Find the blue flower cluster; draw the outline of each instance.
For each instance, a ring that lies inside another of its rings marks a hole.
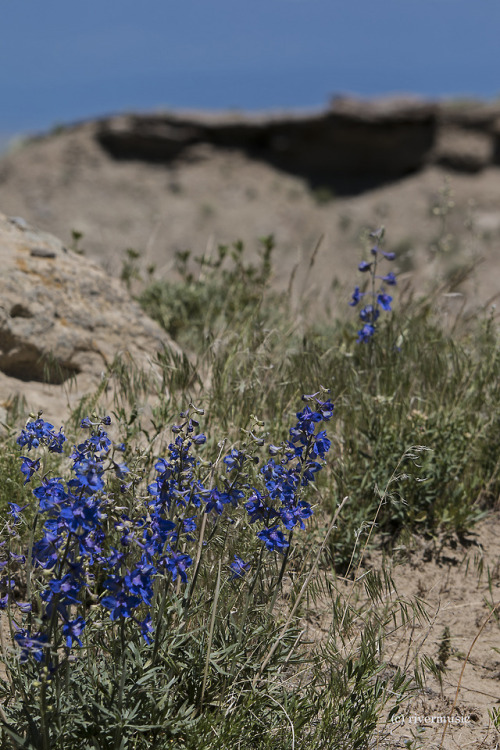
[[[386,291],[386,286],[396,286],[396,275],[391,271],[383,275],[377,275],[377,269],[378,261],[382,258],[392,262],[395,258],[395,253],[383,251],[380,246],[384,235],[384,227],[369,235],[376,240],[375,246],[371,248],[372,261],[362,261],[357,268],[362,273],[368,273],[371,278],[371,287],[369,291],[362,292],[359,286],[356,286],[350,302],[350,306],[357,306],[366,294],[371,298],[371,302],[361,309],[359,315],[363,325],[358,332],[358,343],[370,341],[376,332],[376,323],[380,315],[380,310],[391,311],[392,298]],[[378,288],[376,288],[377,280],[379,280]]]
[[[217,486],[206,487],[202,475],[203,464],[192,452],[207,441],[199,429],[198,415],[204,413],[193,406],[181,414],[181,422],[171,427],[174,435],[166,456],[156,460],[154,480],[147,486],[148,496],[121,506],[116,497],[135,494],[134,478],[129,484],[119,484],[129,475],[135,476],[124,462],[114,458],[126,446],[114,445],[103,427],[110,424],[110,418],[82,420],[81,427],[91,433],[71,451],[72,475],[69,481],[43,474],[33,492],[38,504],[31,559],[41,610],[36,633],[19,626],[15,636],[24,662],[30,654],[36,661],[49,663],[50,652],[63,644],[68,648],[82,646],[89,615],[89,601],[107,610],[111,621],[127,619],[136,624],[147,643],[153,630],[152,612],[155,580],[162,578],[168,583],[186,584],[193,559],[190,553],[200,542],[200,520],[207,515],[215,526],[228,510],[242,509],[259,529],[256,533],[260,549],[282,552],[289,546],[294,527],[304,528],[314,509],[300,496],[321,468],[331,443],[321,425],[333,416],[333,403],[322,399],[323,391],[302,398],[309,403],[297,415],[297,423],[290,430],[289,439],[280,446],[269,446],[271,457],[259,472],[258,488],[249,482],[247,469],[258,460],[250,450],[233,448],[223,459],[224,468]],[[40,418],[27,424],[18,440],[19,447],[42,448],[60,453],[66,437]],[[27,484],[40,469],[40,460],[23,456],[21,469]],[[229,566],[233,580],[243,577],[252,565],[236,555]],[[12,503],[10,511],[15,526],[21,522],[24,508]],[[19,606],[22,612],[31,612],[30,602]],[[2,607],[7,606],[10,591],[1,600]]]
[[[60,477],[42,476],[40,485],[32,491],[38,502],[37,518],[42,517],[41,537],[34,541],[32,549],[32,563],[34,570],[43,569],[46,573],[46,584],[39,594],[43,603],[42,622],[45,632],[32,636],[24,629],[19,629],[15,637],[22,649],[22,658],[29,650],[38,661],[44,658],[44,650],[40,644],[45,644],[45,651],[53,644],[54,632],[60,624],[65,644],[69,648],[74,644],[82,645],[81,636],[87,622],[79,611],[84,609],[85,596],[93,582],[93,574],[89,571],[94,564],[109,565],[109,559],[104,553],[106,510],[109,499],[105,492],[104,472],[112,467],[117,474],[129,471],[125,464],[117,464],[109,455],[113,444],[101,426],[111,423],[108,417],[93,423],[88,418],[82,422],[82,428],[93,428],[90,437],[74,448],[71,454],[73,478],[66,482]],[[56,436],[51,425],[40,418],[28,423],[16,442],[22,447],[34,448],[45,446],[50,451],[60,453],[66,439],[61,430]],[[28,483],[40,466],[40,459],[33,460],[24,456],[21,469]],[[11,514],[16,524],[20,521],[22,508],[11,506]]]
[[[298,422],[290,429],[289,438],[280,448],[272,445],[269,450],[273,457],[260,469],[265,489],[260,492],[255,489],[245,505],[251,523],[261,522],[264,526],[256,535],[270,551],[278,550],[282,552],[290,544],[285,533],[298,525],[304,530],[304,521],[313,514],[313,509],[308,502],[300,498],[302,488],[314,481],[315,475],[322,467],[325,456],[331,445],[325,430],[316,430],[318,425],[329,420],[333,415],[333,405],[329,400],[323,401],[318,393],[303,396],[303,400],[313,402],[314,410],[308,405],[301,411],[296,414]],[[274,457],[283,454],[278,464]]]
[[[193,430],[192,420],[173,428],[177,435],[174,443],[169,446],[169,459],[159,459],[156,465],[157,479],[147,487],[154,500],[150,505],[154,529],[159,525],[157,519],[163,519],[167,508],[171,520],[162,522],[155,535],[163,549],[170,549],[173,542],[177,544],[183,533],[188,542],[196,529],[195,516],[188,518],[189,528],[185,528],[184,514],[186,510],[203,508],[205,513],[221,517],[226,508],[236,509],[241,503],[248,514],[251,525],[256,523],[261,527],[256,536],[270,552],[282,552],[290,545],[285,533],[298,525],[305,529],[304,522],[313,512],[310,504],[300,498],[301,490],[312,481],[330,447],[330,443],[324,430],[315,431],[320,422],[328,421],[334,415],[331,401],[321,401],[319,392],[303,399],[316,402],[315,411],[309,405],[297,414],[298,422],[290,431],[290,439],[279,447],[271,445],[269,450],[272,457],[260,470],[262,485],[258,489],[248,485],[245,472],[247,463],[257,460],[251,453],[234,448],[223,459],[225,471],[218,485],[208,490],[199,479],[194,479],[195,459],[189,454],[191,442],[198,443],[206,438],[202,435],[190,437],[189,432]],[[236,555],[231,567],[235,577],[241,577],[249,569],[249,565]],[[179,571],[182,580],[186,580],[185,568],[192,564],[191,558],[184,554]],[[181,509],[180,523],[176,518],[176,507]],[[278,463],[274,457],[282,454],[282,458]]]
[[[36,448],[41,445],[45,445],[50,452],[62,453],[62,446],[66,439],[61,428],[57,434],[55,434],[53,425],[41,419],[41,412],[39,412],[37,420],[32,421],[28,421],[25,427],[22,431],[16,442],[21,447],[27,446],[28,452],[32,447]]]

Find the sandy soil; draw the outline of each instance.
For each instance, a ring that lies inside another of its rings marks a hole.
[[[370,747],[391,750],[402,748],[433,750],[491,750],[500,747],[500,720],[495,727],[489,712],[500,711],[500,546],[498,542],[500,530],[500,511],[496,511],[470,531],[465,540],[449,540],[445,543],[420,539],[413,540],[410,547],[402,547],[391,560],[376,552],[368,553],[358,574],[360,578],[371,568],[379,569],[383,566],[391,575],[395,586],[389,598],[409,601],[419,598],[428,618],[411,617],[404,626],[399,625],[388,637],[384,657],[392,674],[399,668],[412,675],[415,664],[424,663],[428,656],[437,663],[445,629],[449,629],[449,648],[444,670],[441,674],[442,682],[429,671],[422,689],[416,689],[414,695],[403,703],[392,721],[388,721],[389,710],[395,703],[390,702],[379,724],[378,732]],[[315,641],[324,641],[330,627],[329,602],[325,598],[308,619],[306,638]],[[352,582],[337,580],[335,587],[348,598],[353,588]]]
[[[442,676],[442,688],[437,679],[429,678],[423,694],[407,705],[402,713],[407,722],[394,729],[392,740],[384,745],[388,748],[400,747],[413,735],[417,736],[416,725],[409,722],[411,715],[436,717],[451,715],[457,723],[448,725],[443,748],[496,748],[500,740],[500,721],[496,730],[487,711],[500,708],[500,547],[498,543],[500,528],[500,512],[477,526],[468,536],[466,546],[457,542],[440,547],[435,543],[418,543],[409,553],[409,561],[394,569],[394,580],[399,591],[406,596],[418,596],[424,600],[430,621],[407,630],[395,644],[393,660],[407,653],[409,641],[413,641],[413,653],[428,654],[436,661],[445,628],[449,629],[450,655]],[[443,729],[437,722],[422,726],[420,738],[424,748],[440,747]]]

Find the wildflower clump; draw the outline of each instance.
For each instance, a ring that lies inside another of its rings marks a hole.
[[[370,234],[371,238],[375,239],[376,243],[371,249],[372,261],[362,261],[357,268],[361,273],[369,274],[370,280],[367,290],[361,291],[360,287],[356,286],[349,305],[354,307],[360,303],[363,297],[368,296],[371,301],[360,310],[359,316],[363,324],[358,333],[358,343],[366,343],[371,341],[376,331],[377,322],[381,311],[391,311],[392,296],[387,293],[386,287],[397,285],[396,276],[392,270],[383,275],[377,274],[379,260],[392,261],[396,258],[395,253],[383,251],[381,247],[385,231],[383,226],[378,230]]]
[[[27,564],[26,602],[13,601],[9,591],[1,600],[2,609],[8,607],[21,662],[39,663],[55,674],[72,651],[113,636],[115,623],[119,625],[122,639],[125,624],[132,639],[137,632],[146,644],[152,643],[166,600],[179,594],[180,588],[193,586],[204,554],[212,565],[215,553],[209,543],[219,529],[228,537],[239,515],[244,517],[252,530],[253,542],[246,545],[246,559],[235,553],[222,561],[232,582],[243,578],[264,554],[283,553],[289,548],[294,528],[304,528],[314,509],[302,495],[323,465],[331,444],[322,425],[333,416],[333,404],[319,392],[302,398],[307,402],[282,445],[269,445],[270,458],[257,471],[253,468],[261,462],[256,452],[266,441],[250,432],[252,442],[231,450],[219,460],[220,473],[215,472],[216,464],[199,459],[197,452],[208,440],[198,427],[203,411],[193,406],[180,414],[180,421],[172,426],[173,438],[165,455],[156,459],[154,480],[143,486],[137,466],[132,470],[123,460],[124,444],[113,442],[105,429],[111,418],[84,418],[80,427],[90,434],[83,442],[72,447],[70,479],[42,472],[40,458],[22,457],[21,469],[28,484],[38,475],[38,485],[32,490],[37,506],[30,534],[32,546],[17,556],[11,547],[2,566],[9,570],[20,559]],[[17,442],[21,448],[62,452],[66,437],[40,418],[27,424]],[[20,528],[26,507],[11,504],[12,538],[21,542]],[[103,632],[96,638],[96,623]]]

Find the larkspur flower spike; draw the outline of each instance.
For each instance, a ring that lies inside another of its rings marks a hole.
[[[371,288],[363,292],[356,286],[349,303],[352,307],[357,306],[363,296],[368,295],[371,299],[370,303],[365,305],[359,312],[359,316],[363,324],[362,328],[358,331],[357,343],[367,343],[371,341],[376,332],[378,319],[382,310],[386,312],[391,311],[392,296],[386,293],[385,286],[396,286],[396,276],[392,270],[384,275],[377,275],[377,266],[381,258],[390,261],[395,259],[395,253],[382,250],[381,246],[385,232],[384,226],[369,235],[377,243],[369,250],[374,259],[370,262],[364,260],[357,266],[360,272],[369,274],[371,281]],[[376,279],[380,281],[380,285],[376,289]]]

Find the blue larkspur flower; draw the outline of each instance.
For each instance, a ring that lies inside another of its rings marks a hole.
[[[360,319],[364,322],[368,322],[373,324],[378,318],[380,314],[379,310],[371,304],[369,304],[362,309],[359,314]]]
[[[34,543],[32,555],[33,566],[48,570],[52,569],[56,564],[59,556],[57,551],[63,542],[57,533],[51,532],[51,525],[47,521],[44,525],[44,534],[42,538]],[[52,527],[56,526],[54,521]]]
[[[127,618],[132,616],[132,611],[140,605],[141,601],[139,597],[135,596],[128,596],[122,592],[116,593],[118,594],[105,596],[101,601],[102,606],[110,610],[110,619],[114,621],[115,620],[122,617]]]
[[[78,451],[86,453],[89,452],[108,452],[111,447],[112,442],[104,430],[100,430],[94,432],[85,442],[77,446]]]
[[[135,570],[124,577],[124,583],[129,593],[139,597],[146,605],[150,606],[153,594],[153,577],[157,570],[150,564],[140,564]]]
[[[205,443],[206,441],[206,436],[203,434],[197,434],[192,437],[192,439],[193,443],[197,445],[201,445]]]
[[[43,662],[43,648],[47,645],[48,639],[48,635],[38,632],[35,634],[31,635],[27,629],[19,628],[14,634],[14,640],[21,649],[20,662],[25,663],[31,655],[37,662]]]
[[[226,455],[223,460],[223,463],[226,465],[228,473],[236,468],[241,468],[244,462],[246,457],[244,453],[236,449],[232,449],[229,455]]]
[[[265,503],[260,493],[256,490],[254,490],[247,501],[244,506],[249,516],[250,523],[253,524],[258,521],[271,519],[277,516],[276,510]]]
[[[279,454],[279,453],[283,451],[283,447],[281,446],[276,446],[272,444],[271,443],[268,447],[268,451],[271,456],[275,456]]]
[[[151,644],[152,640],[149,635],[154,631],[151,615],[148,613],[142,621],[138,621],[140,628],[141,634],[147,644]]]
[[[8,504],[10,509],[10,513],[16,523],[20,518],[20,515],[25,508],[28,507],[27,505],[21,506],[15,503],[9,502]]]
[[[331,441],[327,437],[326,429],[318,432],[315,438],[313,447],[313,451],[318,457],[319,455],[322,459],[329,450],[331,446]]]
[[[285,527],[290,530],[298,523],[302,529],[306,528],[303,521],[313,515],[313,511],[310,505],[306,501],[302,500],[296,505],[288,507],[285,506],[280,509],[280,516]]]
[[[67,603],[76,604],[80,601],[78,597],[83,583],[75,576],[70,573],[66,573],[61,579],[53,578],[48,583],[49,588],[44,591],[41,596],[44,601],[51,601],[53,594],[57,594],[61,595]]]
[[[392,310],[390,304],[392,300],[391,296],[385,293],[380,293],[377,297],[377,301],[380,306],[381,306],[383,310],[388,311]]]
[[[119,479],[124,479],[129,472],[130,474],[130,471],[128,467],[125,462],[119,463],[113,462],[113,466],[115,473],[116,477]]]
[[[104,586],[110,593],[101,599],[101,605],[110,610],[110,617],[113,621],[119,618],[127,618],[132,616],[132,612],[141,604],[141,598],[136,595],[129,595],[128,588],[123,578],[115,574],[111,574],[104,582]]]
[[[354,292],[353,292],[351,301],[349,303],[350,306],[356,306],[364,295],[364,293],[360,292],[360,290],[359,286],[356,286]]]
[[[83,644],[80,637],[86,625],[86,621],[80,616],[75,619],[64,623],[62,628],[63,634],[66,638],[66,646],[70,649],[75,641],[81,648]]]
[[[292,443],[297,441],[293,438],[297,438],[302,433],[313,434],[315,430],[315,425],[321,421],[322,421],[322,415],[318,412],[312,410],[309,406],[305,406],[304,409],[296,414],[299,423],[296,428],[292,428],[289,433],[292,437]]]
[[[234,561],[230,565],[231,570],[233,571],[232,580],[243,577],[250,568],[250,563],[244,561],[239,556],[235,554],[234,557]]]
[[[184,533],[189,534],[196,532],[196,515],[188,518],[182,519],[182,524]]]
[[[373,336],[375,332],[374,326],[370,324],[365,324],[358,332],[358,342],[365,342],[370,341]]]
[[[17,439],[17,444],[21,447],[27,446],[28,451],[39,446],[41,443],[48,447],[49,452],[53,452],[62,453],[62,444],[65,442],[66,438],[62,432],[62,427],[57,435],[54,431],[54,426],[38,417],[38,420],[28,422]]]
[[[321,414],[324,421],[330,420],[333,415],[334,409],[334,405],[330,400],[324,401],[317,399],[316,403],[316,407]]]
[[[217,488],[215,488],[210,492],[210,497],[206,505],[205,513],[209,513],[213,510],[219,515],[221,515],[224,508],[224,504],[223,499]]]
[[[309,503],[301,499],[302,487],[312,480],[331,444],[320,424],[332,416],[333,403],[317,398],[326,392],[322,389],[308,398],[311,403],[297,413],[297,423],[281,446],[271,446],[277,462],[271,459],[259,474],[257,488],[250,485],[246,464],[258,459],[244,450],[232,449],[224,459],[226,471],[222,473],[218,487],[206,488],[198,477],[201,465],[193,448],[206,442],[197,422],[186,413],[166,456],[155,461],[156,475],[143,504],[131,503],[121,507],[118,493],[107,492],[106,479],[115,475],[122,479],[129,469],[118,460],[116,444],[108,459],[111,442],[99,425],[106,424],[108,419],[83,420],[82,427],[92,431],[89,438],[74,448],[72,455],[72,477],[65,482],[59,477],[42,477],[34,493],[44,517],[37,526],[42,536],[33,540],[32,568],[43,568],[40,621],[49,624],[54,644],[64,643],[67,648],[82,647],[82,634],[86,628],[85,611],[89,594],[100,594],[100,606],[108,611],[111,621],[128,618],[140,629],[141,636],[150,644],[153,629],[150,610],[155,579],[169,573],[164,584],[172,589],[172,582],[188,583],[188,572],[194,561],[188,553],[196,542],[198,520],[204,511],[225,512],[228,523],[234,523],[231,510],[243,504],[251,522],[258,524],[257,536],[268,551],[284,553],[290,543],[284,531],[303,526],[313,512]],[[50,423],[42,423],[27,430],[21,442],[28,447],[59,445]],[[22,631],[17,639],[24,658],[43,659],[49,648],[42,645],[46,636]],[[250,564],[236,554],[229,566],[233,579],[242,578],[250,569]],[[29,480],[39,468],[39,461],[23,456],[22,472]],[[13,589],[3,582],[0,607],[6,606]],[[27,614],[32,603],[18,603],[18,608]],[[11,511],[18,516],[22,509],[11,503]]]
[[[282,552],[289,544],[284,535],[278,527],[278,525],[275,525],[269,528],[266,528],[257,533],[257,537],[264,543],[269,551],[274,551],[276,550]]]
[[[164,565],[169,570],[172,575],[172,580],[175,581],[178,575],[184,583],[187,583],[187,576],[186,569],[192,565],[192,559],[188,554],[176,553],[169,549],[168,550],[168,555],[164,559]]]
[[[41,485],[33,490],[33,495],[39,499],[39,510],[43,512],[48,511],[64,503],[67,499],[68,495],[65,489],[61,478],[55,477],[48,479],[44,477]]]
[[[395,274],[391,271],[386,274],[386,275],[378,277],[388,285],[393,285],[393,286],[397,284],[397,280]]]
[[[32,460],[27,457],[23,456],[21,458],[23,459],[20,471],[25,475],[25,479],[24,484],[27,484],[31,479],[35,472],[39,470],[40,466],[40,459]]]
[[[76,480],[72,480],[67,484],[70,486],[83,489],[89,493],[95,493],[104,488],[103,472],[104,470],[102,462],[98,460],[90,454],[75,461],[73,467],[76,476]]]

